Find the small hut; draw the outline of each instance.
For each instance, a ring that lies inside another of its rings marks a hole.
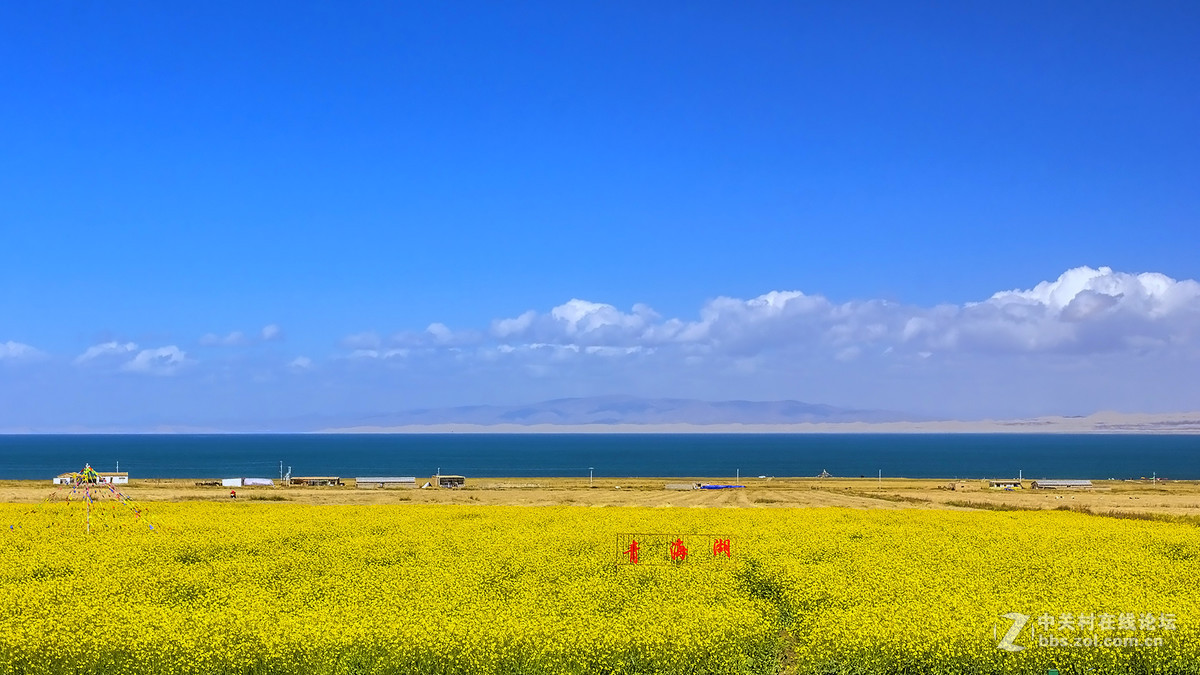
[[[465,483],[465,477],[458,475],[452,475],[440,474],[433,477],[436,487],[451,488],[461,488]]]
[[[816,477],[818,478],[831,478],[832,476],[828,471],[823,469],[821,473]]]

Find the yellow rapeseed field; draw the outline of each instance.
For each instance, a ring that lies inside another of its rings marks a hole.
[[[1169,673],[1200,672],[1200,531],[1189,525],[1111,519],[1064,512],[966,512],[923,510],[587,508],[575,507],[353,506],[241,503],[156,503],[140,520],[114,504],[97,503],[92,534],[85,534],[81,504],[0,505],[0,668],[3,673],[921,673]],[[682,563],[617,565],[620,533],[726,533],[733,536],[732,558],[703,556],[699,539]]]

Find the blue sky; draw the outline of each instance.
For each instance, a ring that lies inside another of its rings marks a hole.
[[[1200,294],[1195,294],[1200,186],[1200,6],[1193,3],[994,3],[990,6],[883,3],[679,3],[648,8],[642,3],[207,3],[191,7],[155,4],[9,3],[0,15],[0,427],[116,423],[137,418],[198,422],[614,393],[760,399],[786,398],[964,416],[1199,408]]]

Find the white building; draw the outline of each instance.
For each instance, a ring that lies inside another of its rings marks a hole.
[[[97,472],[98,482],[108,484],[127,484],[129,479],[127,472]],[[74,483],[80,474],[79,472],[67,472],[59,475],[52,480],[53,484],[60,485],[66,485]]]
[[[416,478],[412,476],[374,476],[370,477],[359,477],[355,478],[355,487],[361,489],[384,489],[407,488],[416,488]]]
[[[221,481],[224,487],[274,486],[274,480],[267,478],[226,478]]]

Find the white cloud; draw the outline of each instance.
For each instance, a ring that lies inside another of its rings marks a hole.
[[[106,363],[113,367],[129,372],[163,375],[170,375],[191,362],[183,351],[173,345],[159,348],[139,350],[138,344],[131,342],[121,343],[113,341],[94,345],[74,359],[76,366],[92,363]]]
[[[276,324],[268,324],[261,329],[260,334],[262,341],[281,341],[284,336],[283,332],[280,326]]]
[[[173,345],[153,349],[145,349],[137,353],[135,357],[122,365],[122,369],[131,372],[158,375],[173,375],[190,362],[185,352]]]
[[[438,342],[443,343],[449,342],[453,337],[453,333],[448,327],[441,323],[432,323],[427,327],[426,332]]]
[[[473,358],[489,362],[540,359],[557,363],[589,358],[622,356],[729,367],[745,372],[762,367],[758,356],[776,354],[790,362],[860,365],[881,360],[921,362],[940,356],[983,354],[1081,354],[1162,352],[1181,349],[1200,355],[1200,284],[1191,280],[1177,281],[1159,273],[1131,274],[1080,266],[1025,290],[1001,291],[979,302],[924,307],[879,300],[855,300],[838,304],[822,296],[795,290],[771,291],[749,299],[718,297],[701,305],[697,318],[665,318],[641,303],[625,312],[610,304],[574,298],[543,313],[534,310],[492,321],[487,336],[470,331],[456,332],[440,323],[430,324],[425,331],[400,333],[385,341],[372,332],[343,339],[350,357],[380,359],[419,353],[429,362],[450,354],[458,361]]]
[[[1085,266],[1045,281],[1033,279],[1018,289],[983,293],[966,304],[914,305],[876,299],[835,300],[805,290],[770,290],[754,297],[714,297],[685,312],[662,315],[645,305],[619,306],[581,297],[486,323],[477,331],[454,329],[450,322],[420,323],[407,332],[370,332],[347,336],[332,359],[290,355],[277,362],[261,350],[235,350],[227,358],[198,362],[174,345],[145,350],[132,342],[108,342],[91,346],[73,360],[99,370],[165,375],[187,373],[188,380],[126,377],[116,391],[104,378],[75,376],[54,390],[56,405],[70,406],[76,391],[92,386],[94,398],[76,407],[94,413],[190,404],[221,407],[232,418],[249,409],[283,417],[288,406],[365,410],[427,405],[533,401],[562,396],[608,393],[714,399],[788,399],[939,414],[994,415],[1066,412],[1073,415],[1106,408],[1177,410],[1200,406],[1200,330],[1200,284],[1156,274],[1132,274]],[[0,360],[24,358],[37,350],[15,342],[0,343]],[[268,397],[261,388],[234,386],[266,374],[280,382]],[[163,385],[178,385],[179,396],[163,396]],[[259,343],[261,331],[248,331],[248,343]],[[142,391],[135,406],[127,391]]]
[[[532,342],[564,344],[633,346],[640,343],[652,343],[667,337],[674,329],[674,323],[658,323],[659,316],[648,306],[640,304],[634,305],[630,313],[623,312],[612,305],[571,298],[568,302],[553,308],[547,315],[528,311],[517,317],[493,321],[490,334],[501,342],[514,344]],[[668,329],[664,335],[664,326]]]
[[[1135,306],[1138,312],[1150,316],[1164,316],[1191,305],[1194,310],[1196,301],[1200,296],[1200,284],[1190,280],[1180,282],[1158,273],[1133,274],[1117,272],[1106,266],[1095,269],[1085,266],[1065,271],[1056,281],[1043,281],[1031,289],[998,292],[987,301],[997,304],[1029,303],[1042,306],[1057,314],[1064,313],[1079,297],[1087,295],[1112,299],[1114,302]]]
[[[206,334],[199,339],[200,346],[216,346],[220,347],[237,346],[245,345],[248,341],[245,335],[239,331],[234,331],[224,336],[211,333]]]
[[[115,341],[112,341],[91,346],[73,360],[76,365],[81,365],[99,359],[109,358],[122,356],[137,350],[138,346],[134,342],[119,343]]]
[[[511,337],[519,337],[529,330],[537,316],[536,311],[530,310],[525,312],[518,317],[493,321],[491,331],[492,335],[502,340]]]
[[[38,358],[44,354],[32,346],[10,340],[0,344],[0,360],[20,360]]]
[[[1192,280],[1177,281],[1159,273],[1134,274],[1115,272],[1107,267],[1070,269],[1054,281],[1043,281],[1031,289],[998,292],[984,301],[930,315],[921,332],[926,346],[934,351],[951,350],[970,352],[1047,352],[1094,353],[1188,345],[1195,346],[1200,333],[1200,284]]]
[[[610,304],[596,303],[578,299],[571,299],[570,301],[552,309],[550,314],[559,324],[565,334],[574,336],[600,333],[606,331],[614,334],[638,331],[657,316],[644,305],[636,305],[631,314],[623,313]]]
[[[800,350],[842,361],[857,360],[869,346],[871,353],[1032,353],[1045,352],[1100,353],[1125,349],[1142,351],[1184,345],[1196,347],[1200,332],[1200,284],[1192,280],[1178,281],[1157,273],[1129,274],[1080,266],[1030,289],[999,292],[980,302],[930,307],[908,306],[876,299],[835,304],[822,296],[796,291],[772,291],[751,299],[719,297],[702,305],[698,320],[664,319],[643,304],[626,314],[611,305],[574,299],[543,314],[529,311],[516,318],[493,321],[491,334],[502,344],[569,344],[612,348],[672,346],[739,358],[774,350]]]

